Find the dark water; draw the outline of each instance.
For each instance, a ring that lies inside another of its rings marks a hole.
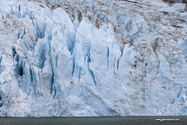
[[[54,117],[42,118],[0,118],[0,125],[187,125],[187,116],[152,116],[154,117],[150,116],[143,117],[141,116],[138,117],[132,116],[128,117],[62,117],[58,118]]]

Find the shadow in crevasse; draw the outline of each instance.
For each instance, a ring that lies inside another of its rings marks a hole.
[[[187,4],[187,0],[163,0],[164,2],[175,3],[183,3]]]

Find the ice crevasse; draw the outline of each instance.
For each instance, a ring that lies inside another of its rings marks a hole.
[[[55,116],[128,116],[135,115],[139,116],[144,115],[187,115],[187,13],[185,10],[185,4],[179,3],[170,4],[162,1],[148,0],[129,0],[125,1],[105,0],[61,0],[57,1],[51,0],[12,0],[4,1],[0,0],[0,116],[30,117]]]

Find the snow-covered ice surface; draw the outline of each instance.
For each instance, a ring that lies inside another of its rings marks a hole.
[[[159,115],[187,115],[187,15],[184,4],[175,4],[171,6],[159,0],[125,0],[121,1],[107,0],[44,0],[1,0],[0,3],[0,116],[6,116],[25,117],[30,116],[34,117],[49,116],[104,116]]]

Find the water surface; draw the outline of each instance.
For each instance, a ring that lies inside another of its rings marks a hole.
[[[144,116],[128,116],[126,117],[53,117],[35,118],[12,118],[14,117],[8,118],[3,118],[5,117],[0,118],[0,125],[187,125],[187,116]]]

